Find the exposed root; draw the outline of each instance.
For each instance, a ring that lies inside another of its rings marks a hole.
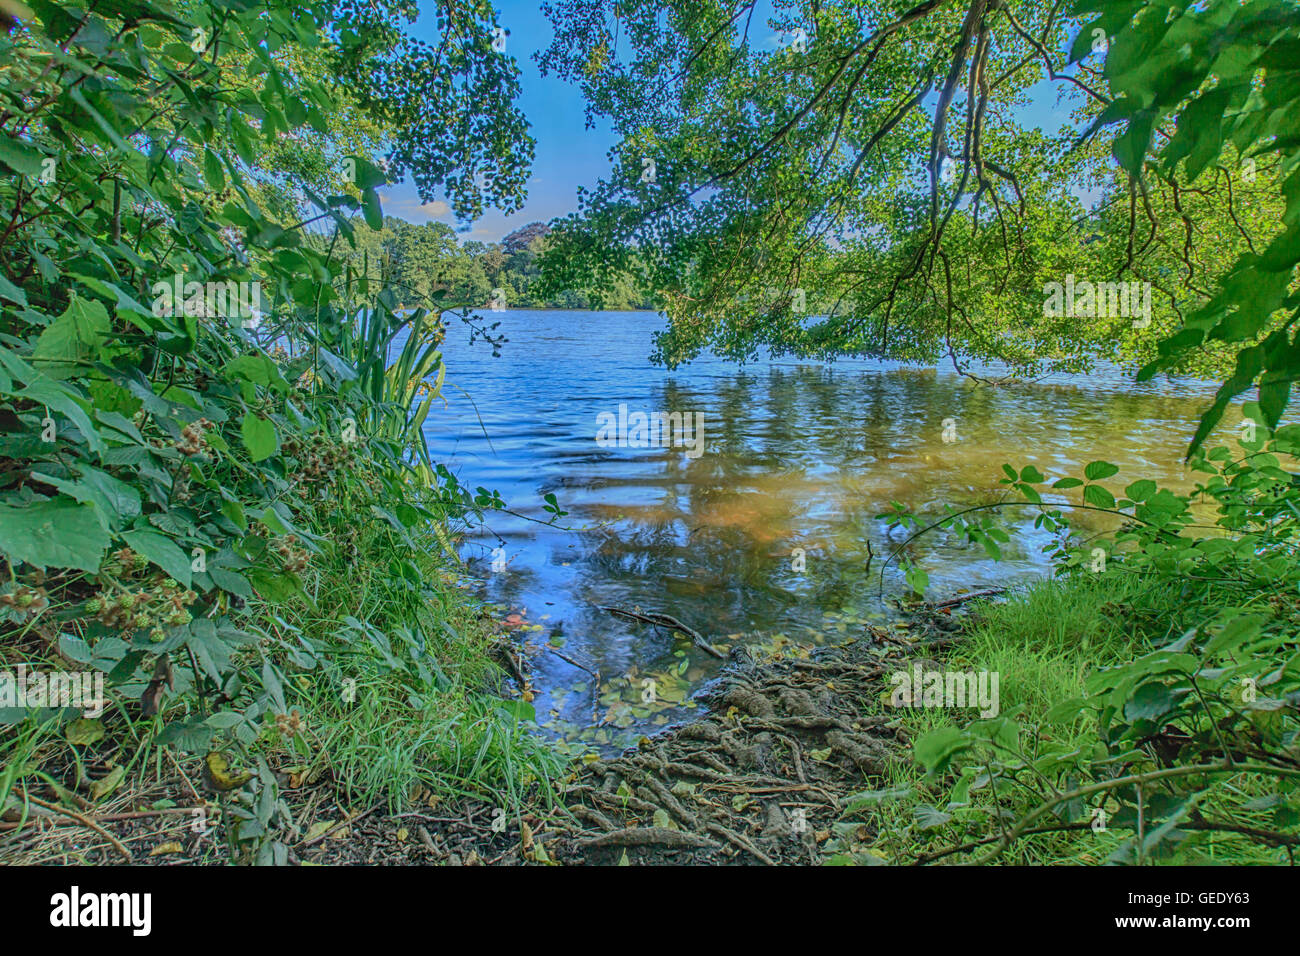
[[[733,649],[726,671],[700,698],[710,708],[703,717],[667,732],[612,760],[597,762],[579,774],[584,783],[568,790],[575,814],[608,830],[601,838],[577,837],[572,845],[583,862],[611,862],[588,854],[603,847],[645,846],[634,862],[653,862],[652,846],[665,846],[666,832],[690,835],[671,844],[674,848],[690,847],[691,863],[818,863],[820,844],[828,840],[847,796],[874,785],[907,743],[898,733],[899,716],[880,709],[879,700],[887,687],[886,674],[905,668],[915,642],[879,640],[889,633],[881,628],[868,639],[811,651],[795,648],[789,656],[757,661],[743,645]],[[702,834],[718,838],[721,844],[702,845]]]

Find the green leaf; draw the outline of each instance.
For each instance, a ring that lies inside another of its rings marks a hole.
[[[133,151],[131,146],[123,137],[121,131],[107,120],[80,88],[70,87],[67,94],[71,99],[85,110],[99,129],[110,142],[124,153],[130,155]],[[100,95],[92,94],[99,100]],[[103,98],[102,102],[108,103],[107,99]]]
[[[910,565],[905,572],[905,580],[911,590],[919,594],[923,594],[928,586],[929,580],[927,572],[917,565]]]
[[[54,378],[63,378],[76,372],[95,358],[103,347],[111,331],[111,321],[106,309],[100,302],[82,297],[75,297],[63,313],[41,333],[34,348],[32,358],[33,365]]]
[[[1090,481],[1095,481],[1104,479],[1113,476],[1119,472],[1119,467],[1107,461],[1093,461],[1086,466],[1084,474],[1086,479]]]
[[[1143,479],[1130,484],[1125,490],[1125,495],[1129,498],[1136,502],[1144,501],[1157,491],[1157,486],[1155,482],[1147,479]]]
[[[534,721],[536,717],[535,709],[532,704],[521,700],[501,700],[498,705],[498,710],[502,712],[508,717],[517,722]]]
[[[226,179],[220,158],[210,149],[206,149],[204,153],[204,172],[209,188],[216,192],[224,191]]]
[[[1029,484],[1016,483],[1016,487],[1028,501],[1036,503],[1041,503],[1042,499],[1040,494],[1036,488]]]
[[[244,414],[241,424],[241,437],[253,461],[258,462],[270,457],[275,453],[277,446],[277,434],[272,421],[261,417],[252,412]]]
[[[1054,705],[1048,710],[1043,719],[1045,723],[1070,725],[1087,706],[1085,698],[1075,697]]]
[[[220,508],[221,514],[242,531],[246,531],[248,526],[248,522],[242,505],[237,501],[227,501],[222,503]]]
[[[25,293],[22,289],[15,285],[5,277],[0,276],[0,298],[16,303],[25,307],[28,305]]]
[[[93,659],[93,654],[88,644],[82,639],[70,634],[64,633],[59,636],[59,652],[68,660],[87,665]]]
[[[945,727],[930,732],[919,738],[914,745],[914,757],[932,773],[942,772],[956,755],[972,746],[972,739],[960,729],[953,727]]]
[[[57,382],[49,377],[38,373],[19,394],[49,408],[59,412],[69,418],[85,438],[88,446],[93,451],[101,451],[104,447],[103,440],[98,430],[93,424],[85,409],[67,386]]]
[[[192,573],[190,559],[185,551],[164,535],[148,530],[133,530],[122,533],[121,537],[129,547],[163,569],[173,578],[186,587],[190,586]]]
[[[357,156],[345,157],[345,171],[353,174],[351,178],[358,189],[364,192],[387,182],[387,176],[381,169],[363,157]]]
[[[1114,509],[1116,505],[1115,499],[1109,491],[1100,485],[1088,485],[1085,489],[1083,495],[1085,502],[1099,508]]]
[[[274,361],[264,354],[251,354],[237,357],[225,365],[226,374],[259,385],[270,387],[285,393],[290,392],[290,385],[283,377]]]
[[[24,506],[0,505],[0,549],[12,562],[23,561],[37,568],[67,568],[96,573],[110,542],[109,537],[92,507],[78,504],[66,498],[56,498]]]
[[[81,466],[81,475],[75,480],[67,480],[33,472],[33,477],[53,486],[79,502],[93,504],[105,529],[111,531],[121,527],[141,514],[141,502],[139,493],[131,486],[107,473],[88,466]]]
[[[38,177],[42,170],[41,165],[43,154],[33,145],[0,133],[0,161],[20,175]]]
[[[265,600],[276,603],[286,602],[295,597],[305,597],[300,584],[293,575],[286,573],[276,573],[260,568],[253,568],[248,573],[248,579],[259,595]]]
[[[1160,682],[1148,682],[1139,687],[1124,704],[1124,717],[1130,721],[1142,719],[1156,720],[1171,712],[1177,705],[1177,696],[1172,688]]]
[[[375,231],[381,230],[383,226],[383,215],[380,200],[376,191],[368,188],[363,194],[362,210],[366,223]]]
[[[262,672],[262,682],[276,707],[283,712],[286,708],[283,687],[275,668],[268,661],[263,663]]]
[[[919,805],[913,809],[913,816],[917,824],[917,828],[922,831],[935,829],[946,824],[952,820],[952,815],[928,805]]]
[[[1204,653],[1207,657],[1220,652],[1237,648],[1258,636],[1261,632],[1264,619],[1260,615],[1239,614],[1228,621],[1205,645]]]
[[[247,580],[235,571],[209,563],[207,573],[216,587],[228,592],[236,594],[246,599],[253,597],[253,589]]]

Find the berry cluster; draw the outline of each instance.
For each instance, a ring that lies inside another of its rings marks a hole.
[[[284,572],[297,574],[306,570],[310,561],[310,553],[304,549],[296,547],[298,540],[296,535],[290,534],[272,545],[272,550],[279,554],[284,560]]]
[[[275,724],[280,733],[286,736],[292,737],[306,730],[306,723],[298,708],[294,708],[287,714],[275,714]]]
[[[21,584],[17,584],[12,592],[0,594],[0,607],[22,612],[33,619],[50,606],[46,591],[42,588],[34,588]]]
[[[350,468],[354,463],[355,457],[352,445],[345,442],[334,442],[317,432],[305,441],[294,437],[284,439],[282,447],[286,454],[298,459],[301,464],[300,476],[306,480],[320,481],[331,477],[335,470],[341,467]]]
[[[206,433],[213,427],[213,423],[205,418],[201,418],[196,422],[185,426],[182,430],[181,439],[173,444],[184,456],[206,456],[210,447],[206,439]]]
[[[193,619],[188,607],[199,597],[193,590],[184,589],[172,578],[163,578],[150,585],[144,580],[136,590],[118,585],[102,589],[97,595],[86,602],[85,609],[103,624],[123,631],[148,630],[152,640],[157,643],[165,637],[165,628],[187,625]],[[112,555],[102,568],[105,572],[128,578],[147,567],[148,561],[128,548],[123,548]]]

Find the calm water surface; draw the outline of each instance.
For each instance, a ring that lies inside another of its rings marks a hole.
[[[512,311],[493,316],[509,339],[497,359],[455,319],[447,335],[448,408],[435,408],[426,426],[431,451],[467,484],[499,490],[511,508],[537,521],[496,513],[465,541],[464,556],[483,583],[484,596],[518,618],[533,666],[538,721],[560,735],[591,746],[621,746],[690,712],[690,695],[718,669],[719,662],[667,633],[612,616],[597,606],[635,607],[672,614],[724,648],[738,641],[832,642],[861,633],[863,623],[887,618],[906,587],[895,563],[879,581],[883,560],[907,535],[875,517],[897,500],[922,515],[940,516],[944,505],[982,504],[1004,495],[1001,464],[1034,465],[1050,478],[1079,473],[1087,462],[1101,457],[1122,466],[1115,489],[1141,476],[1190,486],[1179,461],[1212,388],[1204,383],[1162,381],[1138,385],[1116,372],[998,388],[978,385],[947,368],[919,369],[865,360],[806,365],[786,359],[743,366],[706,358],[673,372],[648,364],[652,334],[664,321],[652,313]],[[929,596],[941,598],[1042,573],[1049,566],[1041,551],[1052,539],[1033,527],[1033,508],[1003,509],[1002,526],[1013,536],[1001,563],[939,531],[917,540],[911,551],[930,576]],[[595,442],[601,413],[617,414],[622,403],[631,411],[702,413],[704,452],[693,458],[682,448],[601,447]],[[550,492],[570,514],[548,527],[542,497]],[[1101,530],[1096,517],[1078,513],[1076,526]],[[954,419],[956,441],[944,442],[944,419]],[[794,571],[795,548],[805,551],[806,570]],[[506,567],[493,573],[493,548]],[[599,682],[560,654],[599,674]],[[876,557],[868,577],[868,544]]]

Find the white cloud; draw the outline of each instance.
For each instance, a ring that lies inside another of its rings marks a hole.
[[[448,203],[442,200],[421,204],[417,198],[395,195],[390,192],[381,195],[384,212],[415,222],[420,222],[448,217],[452,213]]]

